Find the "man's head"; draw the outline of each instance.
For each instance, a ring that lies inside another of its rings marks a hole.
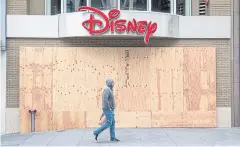
[[[107,79],[106,81],[106,85],[110,88],[112,89],[114,87],[114,83],[113,79]]]

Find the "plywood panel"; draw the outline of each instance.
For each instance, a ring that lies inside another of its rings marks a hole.
[[[186,48],[185,50],[184,48],[184,83],[185,81],[184,90],[184,94],[186,101],[186,110],[189,111],[196,111],[200,109],[201,92],[201,87],[200,89],[201,83],[200,85],[201,77],[201,52],[200,48],[194,48],[190,49]]]
[[[161,112],[152,112],[151,128],[152,127],[183,127],[183,119],[182,112],[173,112],[175,111],[171,112],[167,112],[163,111]]]
[[[156,70],[154,79],[151,80],[153,83],[155,79],[157,83],[155,83],[151,89],[152,93],[155,97],[152,103],[153,104],[152,111],[159,111],[170,112],[175,110],[176,111],[182,111],[183,109],[183,71],[182,73],[183,67],[183,49],[181,48],[162,48],[158,49],[155,49],[155,61],[153,60],[155,67],[156,68],[151,70]],[[156,90],[153,89],[156,88]],[[157,100],[156,98],[157,95]]]
[[[147,111],[147,112],[142,111],[140,112],[136,112],[136,127],[141,128],[151,128],[151,118],[152,116],[151,111]]]
[[[206,127],[216,127],[216,88],[216,54],[214,48],[185,48],[184,51],[184,107],[184,113],[188,113],[184,116],[189,118],[185,124],[185,125],[189,126],[198,127],[204,127],[204,123]],[[196,120],[192,122],[193,118]]]
[[[183,126],[186,127],[216,127],[216,112],[214,111],[191,111],[189,112],[185,112],[182,114],[183,120]]]
[[[20,132],[23,133],[27,133],[31,132],[31,125],[30,121],[31,119],[29,114],[27,110],[26,112],[26,109],[21,109],[20,112]]]
[[[35,122],[35,131],[39,132],[42,131],[51,131],[52,129],[52,122],[53,120],[52,111],[45,110],[45,112],[43,109],[42,111],[38,111],[36,114],[35,119],[36,124]]]
[[[129,50],[129,70],[128,68],[129,74],[129,87],[131,94],[129,97],[129,104],[130,102],[129,110],[132,111],[149,111],[151,102],[150,99],[146,98],[149,94],[150,92],[150,87],[149,89],[150,84],[149,75],[150,71],[149,64],[149,60],[150,50],[145,48],[132,48],[134,49]]]
[[[116,112],[115,112],[117,127],[212,127],[216,126],[216,53],[215,48],[204,47],[200,48],[195,48],[191,47],[185,48],[162,48],[154,47],[124,48],[118,47],[114,48],[102,47],[81,47],[71,48],[67,47],[55,48],[21,48],[20,53],[20,99],[21,121],[21,132],[30,132],[28,109],[35,108],[38,110],[36,118],[36,127],[37,131],[58,130],[76,128],[88,128],[97,127],[99,118],[101,114],[102,98],[102,90],[105,86],[105,78],[113,78],[115,82],[114,92],[116,104]]]
[[[45,131],[52,130],[51,126],[52,122],[51,116],[52,114],[51,108],[52,98],[52,49],[38,48],[21,48],[20,51],[20,102],[21,122],[20,120],[21,126],[21,132],[30,132],[30,116],[29,109],[37,109],[36,118],[36,126],[35,124],[36,131]]]
[[[123,111],[116,113],[115,118],[116,116],[116,126],[120,127],[121,128],[136,128],[137,126],[137,113],[135,112],[126,112]]]
[[[86,127],[85,122],[86,124],[85,119],[86,119],[85,112],[83,111],[54,111],[52,114],[53,121],[52,125],[52,129],[55,130],[71,129],[76,128],[84,128]]]
[[[100,119],[100,117],[102,113],[100,109],[94,109],[96,110],[88,111],[84,114],[86,114],[85,118],[86,126],[87,128],[91,128],[98,127],[98,123]]]

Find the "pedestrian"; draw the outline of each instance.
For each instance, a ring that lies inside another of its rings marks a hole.
[[[115,118],[114,114],[115,104],[114,96],[113,92],[114,82],[112,79],[107,79],[106,82],[106,86],[103,91],[102,98],[102,110],[104,114],[106,117],[107,121],[100,127],[93,132],[94,135],[96,140],[98,140],[98,138],[99,134],[109,127],[110,127],[110,141],[119,141],[115,136]]]

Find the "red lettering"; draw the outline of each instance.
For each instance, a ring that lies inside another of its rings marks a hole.
[[[138,24],[139,24],[138,27],[138,33],[141,34],[145,33],[147,29],[146,30],[147,26],[147,21],[139,21]]]
[[[114,20],[111,21],[110,29],[113,34],[114,32]]]
[[[157,24],[156,23],[150,24],[152,23],[151,20],[148,26],[146,34],[144,38],[145,43],[148,44],[149,42],[149,41],[151,34],[154,34],[156,32],[157,28]]]
[[[85,6],[83,6],[78,8],[78,11],[87,10],[92,11],[96,13],[104,19],[105,23],[105,27],[103,27],[103,28],[99,30],[95,30],[95,24],[98,24],[101,28],[103,23],[101,20],[96,20],[93,15],[94,14],[91,14],[89,20],[84,21],[82,24],[85,29],[89,31],[90,34],[100,34],[107,31],[109,28],[109,20],[107,16],[101,11],[98,9],[91,7]],[[89,26],[89,27],[87,26],[88,24]]]
[[[127,31],[128,33],[131,29],[132,32],[136,32],[137,28],[137,23],[135,19],[134,18],[132,23],[130,20],[127,25]]]
[[[119,17],[120,15],[120,11],[117,9],[111,9],[113,10],[109,11],[108,15],[110,19],[115,19]]]
[[[126,26],[124,25],[126,22],[126,20],[120,19],[118,20],[116,20],[115,25],[116,25],[116,29],[115,29],[117,32],[122,33],[126,30]]]
[[[90,16],[88,20],[83,21],[82,25],[91,35],[94,34],[99,34],[104,33],[110,29],[111,33],[115,33],[113,32],[115,31],[119,33],[123,33],[125,32],[129,33],[130,31],[135,32],[139,34],[145,34],[144,39],[144,41],[147,45],[149,42],[150,36],[156,32],[157,28],[157,24],[155,23],[144,21],[139,21],[137,22],[133,17],[133,20],[132,21],[128,21],[124,19],[117,19],[120,15],[120,10],[116,9],[113,9],[109,11],[108,15],[106,15],[100,10],[96,8],[85,6],[83,6],[78,8],[78,11],[84,11],[82,10],[92,11],[93,13],[94,14],[90,14]],[[94,15],[96,14],[102,18],[104,20],[95,19]],[[96,29],[96,27],[97,26],[101,29]]]

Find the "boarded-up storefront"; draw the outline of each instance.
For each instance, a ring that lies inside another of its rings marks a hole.
[[[101,114],[101,99],[102,89],[105,85],[105,78],[113,78],[115,82],[114,90],[116,105],[116,127],[127,128],[172,127],[216,127],[216,53],[215,48],[193,47],[182,48],[180,47],[173,48],[143,47],[139,48],[135,47],[123,48],[101,47],[51,48],[44,48],[28,47],[20,49],[20,98],[21,132],[30,132],[30,115],[28,110],[33,108],[37,110],[36,117],[36,131],[58,130],[74,128],[88,128],[97,127],[99,118]]]

